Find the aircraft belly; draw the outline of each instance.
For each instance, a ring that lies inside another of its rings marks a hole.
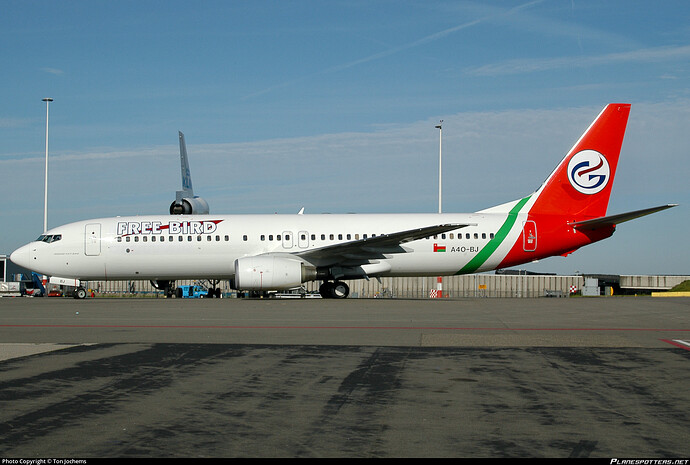
[[[119,279],[131,279],[135,277],[139,279],[191,279],[214,278],[227,278],[232,276],[234,259],[222,254],[176,253],[138,254],[132,251],[127,252],[118,253],[121,259],[115,260],[111,259],[107,261],[106,278],[114,280]]]

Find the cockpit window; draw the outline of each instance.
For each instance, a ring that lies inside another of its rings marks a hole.
[[[37,241],[42,242],[49,243],[56,242],[60,240],[61,240],[62,236],[61,234],[55,234],[53,235],[42,235],[38,237]]]

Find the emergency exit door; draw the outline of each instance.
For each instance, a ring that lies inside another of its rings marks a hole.
[[[85,255],[90,256],[96,256],[100,255],[101,251],[101,224],[96,223],[94,224],[87,224],[85,227]]]
[[[529,220],[524,222],[523,227],[523,250],[527,252],[532,252],[536,251],[537,245],[537,231],[536,224],[533,220]]]

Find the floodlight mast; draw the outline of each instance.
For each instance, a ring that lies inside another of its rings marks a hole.
[[[41,100],[46,102],[46,120],[45,143],[45,175],[44,198],[44,234],[47,230],[47,216],[48,194],[48,132],[49,110],[49,103],[54,100],[51,98],[45,98]]]
[[[438,213],[441,214],[442,212],[442,126],[443,120],[440,120],[439,124],[435,128],[439,129],[439,183],[438,206]],[[437,277],[437,281],[436,298],[442,298],[443,296],[442,283],[443,281],[441,276]]]
[[[440,120],[439,125],[435,126],[435,128],[439,129],[439,184],[438,205],[438,213],[442,213],[442,126],[443,120]]]

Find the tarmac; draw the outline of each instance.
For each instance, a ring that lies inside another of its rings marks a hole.
[[[690,298],[609,297],[583,298],[416,300],[378,299],[365,300],[125,299],[0,298],[0,458],[203,457],[460,457],[689,458],[690,447]]]

